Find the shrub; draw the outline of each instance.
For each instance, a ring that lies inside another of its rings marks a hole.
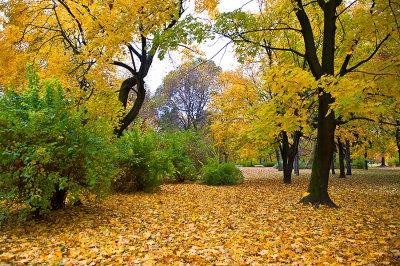
[[[389,166],[396,167],[396,166],[400,166],[399,158],[391,158],[393,159],[389,160]]]
[[[243,181],[244,178],[242,172],[231,163],[223,163],[219,164],[217,160],[209,160],[207,164],[203,166],[201,177],[201,183],[208,185],[235,185]]]
[[[0,152],[1,156],[0,167],[0,202],[4,201],[22,204],[26,207],[21,211],[32,212],[38,216],[46,213],[50,210],[58,209],[64,206],[67,195],[71,195],[71,200],[77,199],[82,188],[86,188],[99,195],[105,193],[109,187],[111,179],[115,171],[112,162],[112,152],[110,141],[112,134],[112,127],[105,121],[89,121],[87,125],[83,127],[82,122],[85,117],[84,112],[79,111],[74,108],[71,100],[65,98],[62,88],[57,81],[41,81],[34,68],[31,65],[28,69],[28,83],[27,88],[22,88],[22,93],[15,93],[20,89],[10,88],[5,88],[4,93],[0,98]]]
[[[120,169],[120,173],[113,183],[113,189],[117,191],[126,193],[129,192],[142,191],[149,192],[155,190],[163,183],[162,174],[166,169],[165,163],[160,153],[157,149],[157,137],[155,132],[151,130],[146,132],[141,133],[139,126],[135,126],[132,131],[127,132],[120,138],[116,140],[115,144],[117,151],[115,158],[116,163]]]
[[[276,163],[277,165],[277,162],[276,162],[266,162],[262,164],[266,167],[274,167]]]
[[[364,169],[365,167],[365,160],[363,159],[357,159],[355,160],[351,163],[352,168],[353,167],[359,169]]]
[[[166,175],[171,181],[182,182],[186,180],[195,180],[197,176],[195,165],[195,159],[190,156],[191,155],[195,157],[196,153],[192,151],[191,146],[195,146],[190,144],[192,139],[194,139],[190,132],[175,132],[173,133],[167,133],[163,134],[161,144],[161,150],[163,155],[164,161],[167,167]]]

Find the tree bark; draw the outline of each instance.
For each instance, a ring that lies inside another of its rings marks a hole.
[[[333,100],[330,94],[324,93],[319,99],[318,116],[318,122],[317,143],[313,165],[312,170],[311,178],[308,189],[308,195],[301,199],[299,203],[317,205],[326,205],[330,207],[338,207],[330,198],[328,191],[329,174],[334,148],[334,132],[336,125],[334,115],[332,111],[327,117],[326,115]]]
[[[143,80],[138,79],[131,77],[126,80],[122,83],[120,91],[119,99],[125,108],[126,108],[129,91],[133,88],[129,85],[136,85],[136,93],[137,95],[133,106],[129,112],[121,119],[120,126],[115,129],[115,133],[119,136],[121,136],[123,131],[127,128],[138,115],[143,104],[145,99],[146,93]]]
[[[297,131],[293,133],[293,144],[289,145],[289,140],[286,132],[282,131],[284,132],[281,132],[282,136],[282,144],[280,147],[281,154],[282,158],[283,166],[284,177],[283,180],[285,184],[291,184],[291,179],[293,167],[295,156],[297,154],[298,150],[298,146],[301,135],[301,132]]]
[[[335,167],[334,162],[335,158],[335,154],[334,152],[333,157],[331,163],[331,172],[333,176],[335,173]]]
[[[366,171],[367,169],[368,171],[368,161],[367,157],[368,155],[366,147],[365,149],[364,157],[365,161],[365,167],[364,165]]]
[[[396,134],[396,143],[398,150],[399,162],[400,160],[400,121],[397,121]]]
[[[281,161],[280,154],[278,149],[275,150],[278,166],[278,171],[283,171],[282,163]]]
[[[314,155],[316,147],[316,141],[312,141],[312,147],[310,156],[307,162],[306,163],[305,167],[308,168],[308,166],[312,164],[313,162]]]
[[[344,158],[344,151],[343,144],[340,139],[341,138],[336,139],[338,140],[339,160],[340,171],[339,178],[344,178],[346,177],[345,173]]]
[[[382,157],[381,163],[380,167],[386,167],[387,166],[385,162],[385,157]]]
[[[295,154],[294,165],[294,174],[297,176],[299,176],[299,156],[298,151],[296,155]]]
[[[352,175],[351,162],[351,157],[350,144],[348,139],[347,138],[345,142],[346,148],[345,158],[346,160],[346,175]]]

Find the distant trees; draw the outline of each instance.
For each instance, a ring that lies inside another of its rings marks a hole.
[[[196,60],[184,63],[175,70],[171,72],[164,78],[163,83],[157,90],[154,97],[158,104],[157,109],[159,117],[159,126],[163,129],[177,129],[186,130],[190,128],[197,130],[206,125],[208,113],[207,109],[212,93],[216,91],[219,85],[218,80],[219,74],[221,70],[211,61],[205,61],[201,59]]]

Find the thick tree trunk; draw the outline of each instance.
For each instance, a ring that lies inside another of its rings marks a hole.
[[[381,163],[380,167],[386,167],[387,166],[385,162],[385,157],[382,157]]]
[[[281,161],[280,154],[278,149],[275,150],[278,166],[278,171],[283,171],[282,163]]]
[[[335,167],[334,162],[335,158],[335,154],[334,152],[333,157],[331,163],[331,172],[333,176],[335,173]]]
[[[317,205],[326,205],[332,207],[337,207],[330,198],[328,192],[329,173],[334,149],[334,133],[336,125],[334,114],[332,111],[327,117],[326,115],[329,109],[330,104],[333,100],[329,94],[324,93],[319,99],[318,116],[318,125],[317,142],[310,183],[308,189],[309,194],[302,199],[299,203]]]
[[[115,129],[115,133],[119,136],[121,136],[123,131],[127,128],[138,115],[143,104],[146,95],[146,91],[144,87],[144,81],[137,82],[137,80],[133,80],[133,78],[129,78],[122,83],[119,96],[119,100],[123,103],[124,107],[126,107],[129,91],[133,88],[129,85],[136,85],[136,98],[133,106],[129,112],[122,118],[121,123],[119,127]]]
[[[339,157],[339,161],[340,171],[339,178],[344,178],[346,177],[345,173],[344,158],[344,151],[343,144],[340,139],[339,137],[338,139],[338,143]]]
[[[346,161],[346,175],[352,175],[351,162],[351,156],[350,145],[349,140],[346,139],[345,144],[346,142],[346,151],[345,155]]]

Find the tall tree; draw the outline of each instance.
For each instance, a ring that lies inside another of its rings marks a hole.
[[[328,191],[329,172],[334,148],[335,129],[339,118],[343,115],[343,108],[336,113],[335,104],[344,87],[339,86],[340,80],[345,78],[349,80],[353,72],[362,70],[366,63],[372,60],[382,48],[383,44],[393,39],[391,34],[397,27],[397,20],[390,2],[384,1],[367,2],[363,1],[321,0],[313,1],[296,0],[292,1],[260,1],[260,14],[250,14],[238,11],[220,15],[214,30],[233,41],[237,46],[237,51],[248,56],[253,54],[255,50],[264,49],[267,55],[270,51],[281,52],[286,52],[296,60],[304,62],[318,83],[317,141],[311,177],[307,195],[299,202],[306,203],[327,205],[332,207],[336,206],[329,196]]]

